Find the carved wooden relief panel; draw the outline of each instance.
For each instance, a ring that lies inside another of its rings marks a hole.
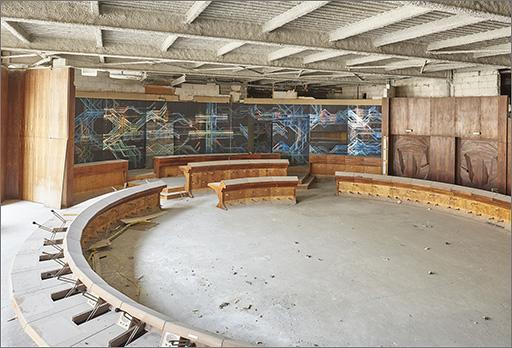
[[[457,155],[457,183],[461,185],[490,190],[498,187],[497,183],[498,173],[498,149],[497,142],[489,141],[467,140],[459,140]]]
[[[393,175],[423,179],[427,179],[430,171],[429,154],[429,137],[423,136],[392,136],[392,161]]]

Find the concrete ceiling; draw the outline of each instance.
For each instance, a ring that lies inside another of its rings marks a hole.
[[[1,2],[2,20],[1,43],[2,63],[14,67],[27,65],[31,67],[51,64],[53,58],[64,58],[67,64],[81,68],[93,68],[110,71],[144,72],[144,79],[149,76],[172,79],[185,75],[185,78],[213,77],[264,84],[286,81],[314,84],[374,83],[416,76],[445,79],[449,70],[461,68],[489,66],[498,68],[510,66],[510,2],[478,1],[353,1],[335,0],[331,1],[50,1],[5,1]]]

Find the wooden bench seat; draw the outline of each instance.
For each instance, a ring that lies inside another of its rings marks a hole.
[[[253,177],[274,176],[286,176],[289,164],[288,160],[274,159],[265,160],[239,160],[217,161],[200,162],[190,163],[185,166],[180,167],[185,177],[185,190],[191,195],[193,190],[198,189],[207,188],[209,183],[224,180]]]
[[[178,168],[189,163],[210,161],[233,160],[258,159],[280,159],[280,153],[217,153],[215,154],[203,154],[181,155],[160,156],[156,156],[153,158],[154,172],[158,178],[165,177],[182,176],[182,171]]]
[[[477,216],[482,216],[500,223],[510,226],[511,216],[511,197],[502,194],[451,184],[411,178],[371,174],[340,172],[336,172],[336,186],[337,194],[363,194],[377,197],[390,198],[448,208],[473,214]]]
[[[223,180],[219,182],[209,183],[208,186],[215,191],[218,197],[218,202],[217,207],[227,209],[226,204],[232,204],[259,201],[288,201],[296,204],[296,190],[299,180],[297,176],[268,176],[266,177],[256,177],[232,179],[228,180]]]

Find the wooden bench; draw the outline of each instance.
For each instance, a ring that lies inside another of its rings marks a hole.
[[[232,160],[255,159],[280,159],[280,153],[219,153],[217,154],[205,154],[183,155],[157,156],[153,157],[154,173],[158,178],[163,177],[182,176],[182,171],[178,168],[189,163],[211,161]]]
[[[253,177],[272,176],[286,176],[289,164],[288,160],[274,159],[262,160],[239,160],[217,161],[200,162],[190,163],[185,166],[179,166],[185,177],[185,190],[191,195],[194,189],[208,188],[208,183],[224,180]]]
[[[408,201],[425,204],[436,207],[448,208],[488,218],[498,223],[502,223],[510,227],[511,215],[511,197],[501,194],[467,187],[444,183],[411,178],[359,173],[337,172],[335,177],[337,194],[362,194],[377,197],[397,199],[401,201]]]
[[[299,181],[297,176],[268,176],[266,177],[259,177],[232,179],[208,184],[209,187],[215,191],[218,197],[218,202],[217,207],[227,209],[226,204],[232,204],[259,201],[289,201],[296,204],[296,191]]]
[[[313,175],[324,176],[334,176],[336,171],[351,172],[355,172],[377,174],[382,174],[382,161],[380,157],[346,156],[348,155],[320,154],[310,154],[309,159],[310,173]]]

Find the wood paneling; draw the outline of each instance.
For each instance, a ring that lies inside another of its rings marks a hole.
[[[507,185],[506,191],[510,196],[512,189],[512,119],[508,117],[507,128],[507,169],[506,173],[507,181],[506,179]]]
[[[457,184],[461,185],[489,190],[498,190],[498,143],[494,141],[487,141],[463,139],[458,141],[457,148]]]
[[[455,127],[456,131],[455,136],[463,138],[480,138],[480,130],[481,132],[480,123],[480,97],[460,97],[456,98],[455,97],[456,113]]]
[[[74,104],[73,84],[73,70],[69,68],[59,68],[57,69],[40,69],[27,71],[25,77],[25,88],[24,113],[25,117],[24,130],[23,183],[22,198],[43,203],[48,206],[59,208],[68,203],[72,196],[64,191],[70,189],[70,184],[72,166],[68,162],[72,159],[70,145],[72,143],[73,127],[70,103]]]
[[[451,137],[431,136],[429,146],[429,159],[430,169],[428,179],[430,180],[451,183],[455,183],[455,161],[456,163],[455,154],[455,138]]]
[[[392,136],[391,140],[392,144],[392,175],[400,176],[423,179],[428,179],[430,170],[429,155],[429,137],[423,136],[402,136]]]
[[[383,99],[312,99],[297,99],[275,98],[246,98],[242,103],[249,104],[258,104],[262,105],[267,104],[309,105],[348,105],[352,106],[357,105],[381,105]]]
[[[397,135],[402,134],[406,134],[406,130],[408,126],[408,112],[409,106],[408,98],[392,98],[390,104],[389,112],[390,112],[389,120],[390,124],[390,134]]]
[[[7,139],[7,129],[8,107],[8,73],[7,69],[2,66],[1,71],[1,103],[0,126],[0,140],[1,142],[0,147],[1,151],[0,156],[0,202],[5,199],[5,185],[6,171]]]
[[[118,189],[122,188],[127,181],[128,165],[128,160],[112,160],[110,161],[93,162],[74,165],[73,176],[73,190],[74,204],[107,192],[111,192],[114,188]]]
[[[430,135],[430,116],[431,98],[408,98],[408,110],[407,121],[408,119],[407,128],[408,130],[412,130],[412,135]]]
[[[498,126],[499,114],[498,109],[499,105],[499,99],[495,97],[480,97],[480,137],[484,139],[489,139],[498,140]]]
[[[8,112],[6,126],[6,135],[5,194],[5,199],[20,199],[22,194],[23,151],[24,108],[25,78],[25,71],[8,71]]]
[[[431,124],[430,129],[431,135],[436,136],[449,136],[453,137],[455,128],[455,105],[454,98],[448,97],[444,98],[432,98],[431,105]]]

